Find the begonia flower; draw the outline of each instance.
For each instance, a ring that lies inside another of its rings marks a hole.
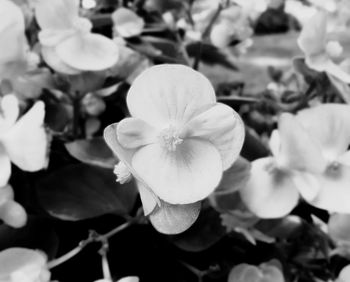
[[[347,149],[350,143],[350,129],[348,125],[350,118],[350,106],[338,104],[325,104],[301,111],[296,116],[286,113],[282,114],[279,120],[278,131],[274,131],[270,140],[270,146],[274,157],[259,159],[252,163],[251,178],[246,187],[240,191],[242,198],[248,207],[260,217],[281,217],[289,213],[298,202],[299,194],[312,205],[332,212],[349,213],[350,211],[348,203],[350,199],[350,180],[349,153]]]
[[[348,266],[343,267],[339,274],[337,280],[336,278],[335,282],[349,282],[350,280],[350,265],[346,265]]]
[[[0,219],[8,225],[12,227],[17,228],[23,227],[26,223],[27,219],[27,215],[24,209],[21,205],[14,201],[14,193],[12,187],[9,185],[7,185],[3,187],[0,187]]]
[[[268,263],[263,263],[258,266],[257,266],[244,263],[237,265],[231,270],[229,275],[228,282],[263,282],[267,281],[272,282],[284,282],[285,280],[282,271],[276,266],[272,264]]]
[[[50,279],[50,273],[47,267],[47,258],[45,254],[39,251],[23,248],[10,248],[0,252],[0,281],[13,282],[48,282]]]
[[[116,34],[116,36],[120,36],[124,38],[127,38],[136,36],[140,35],[144,27],[145,23],[143,19],[144,18],[139,17],[136,13],[129,9],[121,7],[114,11],[112,15],[112,19],[114,24],[114,30]]]
[[[11,174],[11,162],[13,163],[21,169],[27,171],[36,171],[45,168],[47,165],[47,155],[48,139],[43,125],[45,112],[44,103],[40,101],[36,102],[29,111],[25,113],[22,117],[18,119],[19,115],[19,107],[17,98],[13,95],[7,95],[0,100],[0,108],[1,112],[0,121],[0,165],[1,169],[0,180],[0,187],[5,186],[7,183]]]
[[[310,68],[320,72],[326,72],[327,76],[333,77],[345,83],[350,84],[350,73],[347,72],[336,62],[342,54],[343,49],[339,42],[328,38],[327,29],[327,11],[321,10],[316,13],[304,26],[298,40],[298,45],[305,55],[305,62]]]
[[[127,104],[132,117],[124,119],[117,124],[113,124],[105,129],[105,140],[122,162],[126,165],[133,176],[138,180],[140,193],[146,215],[150,215],[152,224],[158,220],[169,220],[169,226],[176,220],[186,230],[198,217],[200,206],[200,201],[209,195],[220,182],[223,171],[229,168],[237,158],[242,147],[244,136],[244,129],[241,119],[232,109],[227,106],[216,102],[214,90],[210,83],[204,76],[188,67],[181,65],[157,65],[145,71],[135,79],[127,95]]]
[[[54,0],[50,1],[42,0],[38,0],[35,5],[35,13],[36,19],[41,29],[39,33],[39,40],[42,46],[42,55],[47,64],[55,70],[62,73],[69,74],[77,74],[83,71],[98,71],[110,68],[118,61],[118,49],[115,43],[111,39],[99,34],[91,33],[92,23],[86,18],[79,17],[79,1],[75,0]]]

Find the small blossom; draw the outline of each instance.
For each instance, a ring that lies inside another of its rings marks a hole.
[[[179,223],[177,231],[182,232],[192,224],[198,216],[200,208],[200,201],[209,195],[219,184],[223,171],[229,168],[237,158],[242,147],[244,136],[244,128],[240,117],[229,107],[216,102],[215,93],[209,81],[199,73],[183,65],[158,65],[147,70],[136,78],[129,91],[127,98],[128,107],[132,117],[110,126],[105,129],[105,139],[108,144],[137,180],[141,197],[146,215],[150,214],[151,222],[166,223],[172,228],[175,221]],[[172,223],[168,218],[174,219]],[[160,232],[167,233],[164,229]]]
[[[126,183],[130,181],[132,177],[131,173],[128,168],[123,162],[119,162],[115,167],[113,172],[116,174],[117,178],[117,183],[118,181],[121,185],[122,184]]]
[[[50,1],[42,0],[38,0],[35,5],[35,13],[36,19],[41,29],[39,33],[39,39],[42,46],[42,54],[47,64],[57,71],[67,74],[77,74],[83,71],[100,71],[111,67],[118,61],[118,49],[115,43],[110,39],[98,34],[91,33],[92,23],[86,18],[79,17],[79,1],[75,0],[56,0]]]
[[[334,60],[340,56],[342,52],[342,47],[338,41],[330,41],[327,37],[327,12],[323,10],[317,12],[304,26],[298,40],[298,45],[305,55],[305,61],[308,66],[313,69],[320,72],[326,72],[327,76],[333,77],[345,83],[350,83],[350,73],[348,73],[338,64]]]
[[[48,143],[46,133],[43,126],[45,111],[43,101],[36,102],[32,108],[18,120],[17,119],[19,115],[19,107],[17,98],[13,95],[7,95],[0,100],[0,108],[1,112],[0,121],[0,164],[2,173],[0,175],[0,187],[6,185],[11,174],[11,162],[23,170],[28,171],[36,171],[44,168],[47,164],[47,151]]]
[[[23,248],[10,248],[0,252],[0,280],[8,282],[48,282],[50,279],[50,273],[47,267],[47,259],[46,255],[39,251],[32,250]]]
[[[112,15],[112,19],[114,24],[114,30],[116,34],[114,35],[119,36],[126,38],[132,37],[140,35],[143,29],[145,24],[144,20],[131,10],[126,8],[121,7],[114,11]]]

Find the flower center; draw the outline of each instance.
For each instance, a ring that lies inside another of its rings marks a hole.
[[[170,126],[164,129],[160,132],[159,137],[161,145],[167,149],[169,151],[175,151],[177,146],[182,143],[183,143],[183,139],[180,138],[178,129],[176,127],[172,125],[170,125]]]
[[[327,166],[326,171],[326,175],[330,177],[336,178],[340,176],[342,168],[341,169],[341,164],[335,161],[333,161]]]
[[[117,176],[117,180],[115,180],[121,184],[123,184],[129,182],[132,178],[131,172],[130,172],[128,168],[124,163],[125,162],[120,161],[117,165],[116,164],[113,173]]]

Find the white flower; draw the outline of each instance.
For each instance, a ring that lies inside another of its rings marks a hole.
[[[320,72],[326,72],[328,76],[333,77],[345,83],[350,84],[350,74],[343,69],[340,64],[335,63],[334,60],[340,56],[342,52],[342,47],[338,41],[330,40],[327,37],[327,12],[323,10],[317,12],[304,26],[298,40],[298,45],[305,55],[305,61],[308,66],[313,69]]]
[[[149,68],[136,78],[129,91],[127,98],[128,107],[132,117],[110,126],[105,129],[105,139],[121,161],[123,161],[133,175],[138,180],[141,198],[146,214],[156,217],[167,215],[175,220],[183,227],[184,222],[192,224],[198,215],[200,207],[199,201],[205,198],[214,190],[221,180],[223,170],[228,169],[237,158],[242,147],[244,136],[244,128],[241,119],[232,109],[227,106],[216,102],[215,93],[210,83],[204,76],[188,67],[181,65],[160,65]]]
[[[132,175],[128,168],[124,163],[125,162],[120,161],[116,166],[115,164],[114,173],[116,174],[117,178],[117,183],[118,181],[121,185],[122,184],[126,183],[130,181],[132,177]]]
[[[43,125],[45,112],[44,103],[40,101],[36,102],[32,108],[19,119],[19,107],[17,98],[13,95],[7,95],[0,100],[0,166],[1,170],[0,179],[0,187],[5,186],[6,185],[11,174],[11,162],[23,170],[28,171],[36,171],[45,168],[47,165],[47,152],[48,142],[46,133]]]
[[[91,33],[92,24],[88,19],[79,17],[79,1],[75,0],[53,0],[49,1],[43,0],[37,0],[35,7],[35,14],[37,22],[42,30],[39,33],[39,39],[42,46],[42,54],[47,64],[57,71],[68,74],[76,74],[85,71],[100,71],[111,67],[118,61],[118,49],[115,43],[110,39],[98,34]]]
[[[13,282],[48,282],[50,279],[50,273],[48,270],[46,263],[47,263],[47,259],[46,255],[41,252],[33,250],[22,248],[10,248],[0,252],[0,281]]]
[[[145,24],[144,20],[131,10],[126,8],[121,7],[114,11],[112,15],[112,19],[114,24],[114,30],[117,36],[120,36],[125,38],[132,37],[140,35],[143,29]]]
[[[348,147],[350,143],[350,128],[348,124],[350,120],[350,106],[338,104],[324,104],[319,106],[301,111],[295,116],[285,113],[280,116],[278,127],[278,131],[274,131],[270,140],[270,146],[274,157],[259,159],[252,163],[251,178],[246,187],[240,191],[243,200],[252,211],[261,217],[280,217],[286,215],[294,208],[298,201],[300,193],[306,201],[317,207],[331,212],[350,213],[349,203],[350,199],[350,164]]]

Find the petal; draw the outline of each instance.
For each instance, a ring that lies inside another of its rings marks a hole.
[[[38,23],[41,29],[68,29],[74,27],[74,21],[78,16],[79,0],[52,0],[48,1],[44,0],[37,0],[35,3],[35,16]]]
[[[127,105],[132,116],[139,118],[158,128],[164,127],[172,123],[183,124],[194,117],[195,113],[200,109],[216,102],[215,93],[210,81],[200,73],[184,65],[168,64],[164,64],[152,67],[141,73],[134,81],[127,95]]]
[[[217,104],[190,120],[185,126],[184,135],[190,137],[197,137],[205,139],[211,142],[220,152],[223,163],[223,169],[226,170],[235,162],[239,155],[243,145],[245,134],[244,125],[239,115],[231,108],[226,105],[219,103]]]
[[[122,278],[121,279],[116,282],[139,282],[139,278],[135,276],[130,276]]]
[[[350,83],[350,73],[349,73],[345,71],[338,65],[330,61],[325,68],[325,72],[326,71],[328,75],[332,76],[339,80],[348,84]]]
[[[350,106],[342,104],[324,104],[301,111],[297,114],[297,119],[311,136],[313,140],[317,140],[321,147],[323,154],[330,160],[334,160],[345,153],[350,143],[350,128],[348,123],[350,119]]]
[[[43,58],[48,65],[57,72],[66,74],[73,75],[81,73],[81,71],[77,69],[73,68],[62,61],[60,57],[58,56],[56,51],[55,48],[51,47],[45,47],[43,46],[41,50],[41,51]]]
[[[0,126],[2,133],[7,130],[12,126],[13,126],[19,115],[19,105],[17,97],[15,95],[9,94],[11,95],[5,95],[1,100],[1,110],[3,118],[3,120],[0,119]]]
[[[114,24],[114,28],[119,35],[126,38],[129,37],[137,36],[137,35],[141,34],[145,24],[144,20],[131,10],[126,8],[118,8],[112,15],[112,19]]]
[[[199,215],[201,207],[201,203],[197,202],[192,204],[178,205],[173,205],[162,201],[160,206],[156,208],[156,210],[151,213],[149,218],[151,223],[156,230],[161,233],[166,234],[178,234],[183,232],[192,226],[197,219]]]
[[[98,34],[85,33],[83,34],[78,34],[65,40],[56,47],[57,54],[62,60],[65,63],[71,67],[77,69],[84,71],[100,71],[111,67],[117,63],[119,53],[117,45],[113,41],[106,37]]]
[[[346,103],[349,104],[350,104],[350,86],[345,82],[329,74],[327,75],[330,81],[333,85],[337,91],[341,96]]]
[[[324,52],[326,40],[327,15],[326,11],[318,11],[304,26],[302,30],[298,39],[298,44],[300,48],[305,54],[307,56],[316,54]]]
[[[29,249],[23,248],[9,248],[0,252],[0,279],[7,281],[20,281],[18,280],[11,280],[10,277],[12,278],[13,274],[21,272],[25,272],[29,275],[33,273],[27,273],[34,271],[40,273],[41,269],[46,267],[46,263],[47,259],[45,255],[41,252]]]
[[[273,156],[276,157],[278,157],[280,150],[280,136],[278,132],[278,130],[273,130],[270,137],[269,142],[269,146]]]
[[[53,47],[55,46],[64,40],[73,35],[77,32],[76,30],[72,29],[61,30],[51,29],[44,29],[38,33],[39,40],[42,45],[46,47]]]
[[[331,238],[337,242],[345,242],[349,243],[350,241],[350,214],[341,214],[335,213],[330,216],[328,223],[328,233]]]
[[[319,182],[320,190],[316,198],[308,202],[311,203],[310,204],[322,209],[326,210],[330,212],[346,213],[350,213],[350,208],[349,204],[350,200],[350,167],[338,164],[336,167],[329,167],[325,173],[317,177]]]
[[[12,162],[23,170],[30,171],[36,171],[42,169],[47,166],[47,159],[48,139],[43,125],[45,112],[44,103],[39,101],[13,126],[9,132],[1,138],[4,146]]]
[[[118,123],[117,130],[118,141],[124,148],[129,149],[137,148],[141,146],[153,143],[156,141],[157,131],[151,126],[142,120],[135,118],[126,118]]]
[[[8,184],[9,179],[11,175],[11,163],[9,158],[6,152],[4,147],[0,144],[0,172],[1,170],[0,177],[0,189],[4,189],[2,187]]]
[[[239,191],[243,201],[251,211],[261,218],[275,218],[282,217],[290,213],[295,206],[297,205],[299,197],[298,191],[293,182],[290,173],[273,167],[273,158],[263,158],[252,162],[251,176],[246,186]]]
[[[340,282],[346,282],[350,281],[350,265],[348,265],[344,267],[339,274],[338,279],[335,281]]]
[[[8,225],[14,228],[19,228],[24,227],[27,221],[27,214],[23,207],[15,201],[9,200],[0,206],[0,218]]]
[[[284,112],[280,117],[278,123],[278,130],[280,137],[281,145],[279,154],[277,157],[278,166],[301,171],[314,172],[318,173],[324,171],[327,163],[325,158],[323,157],[320,145],[316,140],[309,135],[307,130],[299,123],[295,116]]]
[[[175,204],[187,204],[196,202],[205,198],[216,188],[220,181],[222,174],[222,161],[219,153],[213,145],[205,141],[192,139],[194,140],[186,140],[181,144],[177,146],[176,151],[169,151],[157,143],[144,146],[136,151],[132,161],[132,165],[137,173],[141,176],[157,196],[168,203]]]
[[[158,204],[159,201],[153,192],[144,185],[141,181],[137,181],[137,184],[140,195],[141,200],[145,216],[147,216],[154,211],[154,210]]]
[[[302,197],[307,201],[311,201],[315,199],[318,195],[321,189],[320,184],[317,177],[313,174],[304,172],[300,172],[296,171],[292,173],[292,178],[295,185]]]

